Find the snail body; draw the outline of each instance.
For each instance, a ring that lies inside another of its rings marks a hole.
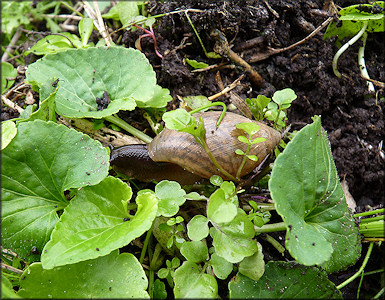
[[[158,180],[156,172],[164,172],[161,179],[170,179],[189,184],[193,183],[200,178],[209,178],[213,175],[218,175],[227,180],[212,162],[203,148],[191,134],[165,128],[160,134],[155,137],[151,143],[147,145],[148,149],[148,155],[142,144],[140,154],[130,150],[133,146],[137,147],[138,145],[129,145],[112,150],[110,162],[114,169],[121,173],[146,181]],[[280,133],[267,125],[233,113],[227,112],[217,129],[216,124],[222,112],[216,110],[194,115],[197,120],[201,116],[205,125],[207,146],[222,168],[235,177],[244,157],[235,153],[236,148],[246,152],[247,145],[238,140],[238,136],[244,135],[244,131],[235,127],[237,123],[253,122],[260,126],[260,130],[254,135],[253,139],[260,137],[266,139],[265,141],[252,145],[249,154],[258,156],[257,162],[247,159],[241,173],[241,177],[247,175],[260,164],[263,160],[278,144],[281,138]],[[138,169],[139,173],[144,173],[148,163],[149,167],[148,173],[152,175],[149,180],[132,169]],[[134,162],[128,162],[138,155],[139,159]],[[124,167],[120,167],[125,160]],[[183,182],[186,178],[189,183]]]

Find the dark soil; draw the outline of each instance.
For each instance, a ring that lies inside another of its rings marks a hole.
[[[335,39],[323,40],[324,28],[321,32],[293,49],[273,55],[251,65],[264,78],[264,85],[259,87],[246,76],[234,91],[243,99],[256,97],[261,94],[270,98],[277,89],[292,88],[298,96],[288,111],[288,124],[292,124],[291,130],[299,130],[307,124],[311,123],[313,115],[321,115],[322,124],[328,133],[335,162],[341,180],[346,179],[350,191],[357,204],[357,212],[383,206],[385,200],[384,187],[384,169],[385,159],[381,148],[385,133],[383,113],[385,108],[384,91],[377,86],[377,94],[369,94],[365,81],[360,76],[357,60],[359,42],[349,48],[339,60],[339,71],[347,77],[337,79],[332,70],[332,59],[337,49],[334,44]],[[216,28],[224,34],[233,50],[247,61],[254,55],[267,53],[268,47],[279,49],[289,46],[306,37],[332,14],[328,10],[329,0],[278,0],[264,1],[260,0],[246,1],[239,0],[229,1],[159,1],[149,0],[148,11],[153,15],[167,13],[181,9],[200,9],[202,12],[189,12],[190,17],[200,36],[207,51],[212,51],[216,41],[210,34]],[[155,54],[153,41],[145,37],[141,42],[142,50],[156,71],[159,85],[170,90],[174,100],[170,105],[170,109],[178,107],[177,96],[199,95],[212,96],[221,90],[217,83],[216,76],[218,70],[225,87],[243,74],[247,74],[243,68],[234,64],[231,60],[224,58],[220,60],[206,58],[201,46],[184,13],[177,13],[158,18],[154,30],[157,39],[158,49],[165,59],[161,59]],[[385,33],[371,33],[368,38],[365,53],[366,64],[371,78],[385,83],[385,61]],[[379,276],[365,276],[360,295],[373,296],[382,285]],[[122,36],[121,43],[128,47],[135,47],[135,42],[143,32],[120,31],[112,36],[116,40]],[[210,65],[224,63],[221,67],[202,72],[191,73],[192,68],[186,64],[184,58],[193,59]],[[363,261],[363,256],[356,265],[343,272],[336,274],[331,278],[337,285],[357,271]],[[385,265],[379,249],[375,249],[366,271],[377,270]],[[356,293],[359,279],[342,290],[345,299],[356,297]],[[355,1],[334,1],[335,4],[344,7],[366,1]],[[261,37],[261,42],[250,48],[245,48],[245,42],[257,38]],[[16,117],[12,111],[2,111],[2,119]],[[227,94],[217,99],[228,103],[232,100]],[[134,112],[134,119],[140,118],[140,114]],[[271,259],[283,259],[273,255]],[[363,255],[367,252],[364,244]]]

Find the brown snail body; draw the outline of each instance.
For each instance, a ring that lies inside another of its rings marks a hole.
[[[142,161],[133,163],[127,161],[124,168],[119,167],[127,157],[129,161],[134,156],[130,149],[129,145],[112,150],[111,155],[111,164],[117,171],[144,181],[159,180],[156,176],[157,171],[164,172],[161,179],[167,179],[176,180],[185,184],[189,184],[193,183],[200,178],[209,178],[215,174],[227,179],[216,167],[211,161],[208,155],[200,144],[197,143],[192,135],[182,132],[165,128],[148,146],[148,153],[149,157],[143,160],[143,155],[146,155],[145,150],[141,152]],[[241,177],[248,174],[260,164],[263,160],[278,144],[281,138],[280,133],[272,128],[263,123],[251,120],[247,118],[228,111],[217,129],[216,124],[222,112],[218,111],[211,111],[193,115],[197,119],[201,116],[204,122],[206,133],[206,141],[209,149],[220,165],[228,172],[235,177],[243,158],[244,157],[235,153],[236,148],[246,151],[247,145],[238,140],[238,136],[246,134],[240,129],[238,129],[234,126],[239,123],[252,122],[256,123],[260,126],[260,130],[252,138],[262,137],[266,139],[265,141],[252,145],[249,154],[258,156],[258,161],[247,160],[241,172]],[[153,170],[149,165],[150,180],[145,180],[141,174],[135,174],[135,170],[129,170],[131,165],[137,164],[139,173],[147,172],[147,164],[151,164],[155,162]],[[175,164],[179,166],[180,170],[172,170],[169,172],[168,168]],[[174,174],[173,179],[164,174],[179,172],[181,173]],[[188,183],[184,183],[186,175]],[[189,180],[188,172],[192,176]],[[163,161],[171,164],[162,164]],[[125,168],[128,172],[123,172]]]

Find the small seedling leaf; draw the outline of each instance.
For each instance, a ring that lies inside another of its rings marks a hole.
[[[258,161],[258,157],[255,155],[247,155],[248,159],[252,160],[253,161]]]
[[[207,211],[207,217],[212,221],[216,223],[225,223],[230,222],[234,219],[237,214],[237,206],[235,202],[227,198],[224,190],[220,188],[211,195],[209,199]]]
[[[208,255],[208,251],[207,247],[203,241],[190,241],[192,242],[187,242],[183,243],[180,249],[181,254],[189,261],[193,262],[194,263],[199,263],[206,260]]]
[[[269,182],[269,188],[277,210],[283,219],[287,228],[286,241],[286,248],[297,261],[305,265],[320,265],[329,272],[335,272],[355,263],[360,254],[361,247],[359,235],[353,219],[347,207],[332,156],[329,142],[326,133],[321,126],[321,121],[319,117],[315,117],[313,124],[309,124],[299,131],[276,160]]]
[[[188,64],[195,69],[201,69],[205,68],[209,66],[208,64],[203,62],[199,62],[195,60],[186,58],[187,59],[185,59]]]
[[[293,90],[289,88],[284,88],[286,89],[280,90],[275,92],[272,98],[274,102],[281,106],[285,104],[289,104],[294,101],[297,97],[297,96]]]
[[[186,110],[182,109],[177,109],[164,113],[162,119],[164,120],[166,127],[170,129],[179,130],[186,127],[187,126],[191,125],[194,120],[195,122],[195,120]]]
[[[175,215],[179,210],[179,206],[181,206],[186,200],[185,196],[186,192],[181,188],[180,184],[174,181],[164,180],[160,182],[155,186],[155,192],[156,196],[159,200],[158,207],[158,213],[166,217],[171,217]]]
[[[106,149],[98,142],[79,132],[55,123],[37,120],[32,122],[23,122],[18,125],[18,133],[8,146],[2,152],[2,245],[9,248],[18,253],[20,257],[32,261],[39,259],[44,245],[48,240],[54,226],[58,219],[56,211],[63,209],[68,203],[64,196],[64,191],[73,188],[78,188],[98,183],[108,174],[109,157]],[[35,246],[37,251],[30,252]]]
[[[248,144],[249,142],[248,138],[245,137],[247,136],[241,136],[243,135],[239,136],[238,135],[238,140],[243,143]]]
[[[261,244],[257,242],[258,251],[251,256],[247,257],[245,257],[239,265],[239,272],[244,275],[255,281],[259,280],[260,278],[263,274],[265,270],[264,256],[263,256]]]
[[[229,262],[220,256],[215,253],[213,253],[209,262],[213,268],[215,276],[219,278],[220,279],[225,280],[230,274],[233,270],[233,264]]]
[[[80,20],[78,27],[79,27],[79,33],[81,38],[81,42],[83,47],[86,47],[89,39],[92,33],[93,29],[93,19],[91,18],[82,18],[84,19]]]
[[[341,293],[327,277],[325,273],[314,267],[308,267],[292,262],[286,262],[270,261],[266,266],[263,276],[257,282],[239,273],[229,284],[229,299],[318,299],[322,298],[329,299],[343,299]]]
[[[209,233],[208,220],[205,216],[201,215],[196,215],[191,219],[187,225],[187,233],[189,238],[194,241],[199,241],[207,237]]]
[[[7,62],[1,62],[1,92],[3,93],[8,89],[14,84],[15,80],[9,79],[9,80],[6,78],[14,78],[17,76],[17,72],[16,68],[13,67],[13,65]]]
[[[97,185],[86,187],[80,190],[65,209],[51,236],[51,240],[46,244],[42,256],[42,264],[45,269],[50,269],[55,267],[86,260],[91,259],[111,253],[114,250],[124,246],[134,239],[140,236],[151,227],[157,211],[157,198],[151,193],[142,193],[136,197],[136,203],[138,206],[135,216],[129,217],[127,210],[127,204],[132,195],[131,188],[127,184],[116,178],[112,177],[108,177]]]
[[[257,250],[257,246],[256,241],[252,239],[255,233],[253,224],[242,210],[238,210],[238,214],[231,222],[222,224],[218,228],[212,227],[210,230],[210,234],[213,239],[213,243],[216,253],[231,263],[237,263],[243,260],[245,257],[253,255]]]
[[[18,294],[24,298],[41,298],[39,299],[54,298],[58,299],[67,298],[73,299],[90,298],[98,298],[102,299],[113,298],[150,298],[146,290],[148,282],[144,271],[141,265],[135,256],[130,253],[123,253],[121,255],[117,249],[110,254],[93,260],[89,260],[48,270],[44,269],[41,263],[34,263],[23,273],[20,288]]]
[[[236,154],[241,155],[245,155],[245,153],[240,149],[236,149],[235,152]]]
[[[215,278],[211,275],[202,272],[197,265],[189,261],[185,261],[182,266],[175,271],[174,278],[175,285],[174,290],[174,296],[176,299],[181,298],[217,298],[218,294],[218,286]]]

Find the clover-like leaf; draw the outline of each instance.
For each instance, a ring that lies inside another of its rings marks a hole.
[[[174,216],[179,210],[179,206],[181,206],[186,200],[185,196],[186,192],[181,188],[180,184],[174,181],[164,180],[160,182],[155,186],[155,192],[156,196],[159,200],[158,206],[158,210],[159,214],[168,217]]]
[[[218,286],[215,278],[211,275],[202,272],[197,265],[189,261],[185,261],[182,266],[175,270],[174,279],[175,284],[174,291],[174,298],[217,298],[218,294]]]
[[[277,211],[281,216],[287,228],[286,241],[286,246],[292,256],[299,262],[305,265],[319,265],[323,267],[329,272],[334,272],[344,268],[354,263],[360,254],[361,247],[359,235],[352,216],[348,210],[331,152],[330,145],[326,133],[321,126],[320,118],[316,117],[313,123],[308,125],[301,129],[278,157],[275,163],[269,182],[269,186]]]
[[[329,299],[343,299],[341,293],[327,277],[325,273],[314,267],[308,267],[292,262],[288,262],[270,261],[266,266],[264,274],[257,282],[239,273],[229,284],[229,299],[318,299],[322,298]]]
[[[117,249],[110,254],[93,260],[89,260],[69,265],[54,268],[50,270],[44,269],[41,263],[34,263],[23,273],[20,288],[18,294],[24,298],[38,298],[42,299],[51,298],[61,299],[66,298],[74,299],[89,298],[99,298],[103,299],[110,298],[150,298],[146,290],[148,282],[144,271],[141,265],[135,256],[130,253],[123,253],[121,255]]]
[[[138,208],[135,216],[130,217],[127,211],[127,204],[132,194],[131,188],[125,183],[118,179],[113,177],[107,177],[97,185],[93,186],[85,187],[73,198],[53,230],[50,241],[45,245],[42,257],[43,268],[48,269],[63,265],[94,258],[108,254],[114,250],[126,245],[136,238],[140,236],[150,228],[156,215],[157,207],[157,198],[151,193],[142,193],[136,197],[136,201]]]
[[[115,47],[92,47],[84,49],[70,49],[54,54],[50,54],[30,65],[26,74],[28,82],[39,88],[53,77],[59,78],[59,88],[56,95],[56,110],[58,114],[68,117],[79,118],[89,117],[94,118],[102,118],[118,112],[120,110],[133,110],[139,101],[141,106],[148,106],[154,99],[157,108],[164,107],[171,98],[167,91],[156,85],[155,73],[147,59],[140,51],[131,48]],[[98,107],[97,98],[102,98],[106,91],[111,101],[107,107]]]
[[[181,247],[180,250],[181,254],[188,260],[194,263],[199,263],[206,260],[208,255],[208,249],[206,245],[203,241],[192,241],[190,242],[184,242]]]
[[[71,188],[77,188],[98,183],[107,175],[109,163],[109,157],[106,149],[98,142],[79,132],[55,123],[37,120],[32,122],[25,122],[18,124],[18,134],[2,152],[2,245],[13,250],[23,258],[32,261],[39,259],[43,246],[47,242],[58,217],[56,212],[69,204],[63,192]]]

